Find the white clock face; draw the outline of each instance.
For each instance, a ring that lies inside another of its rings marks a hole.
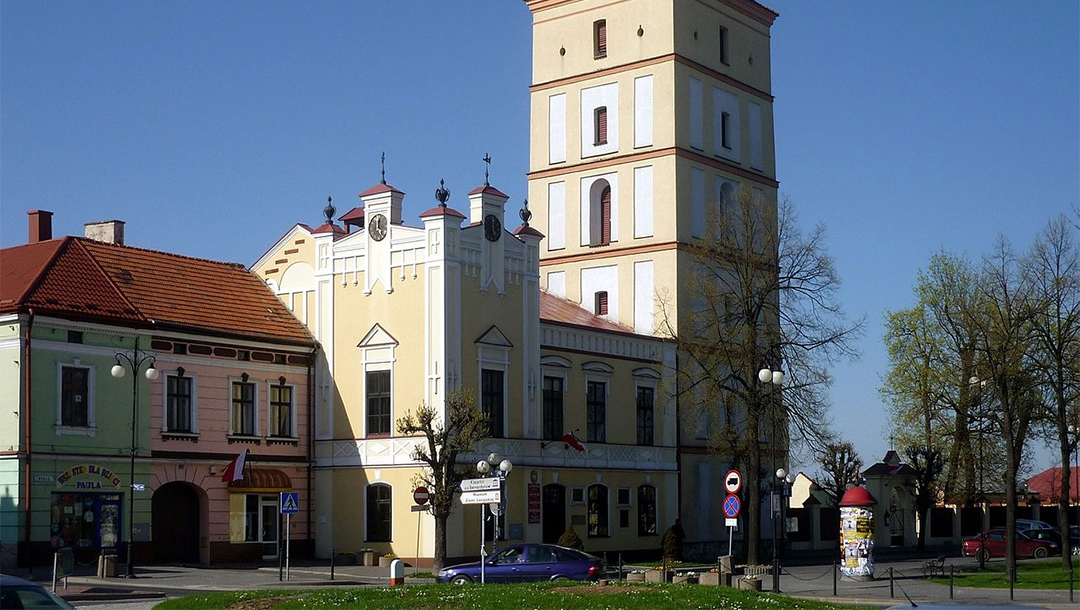
[[[385,238],[387,229],[387,222],[385,216],[381,214],[379,214],[372,217],[368,230],[375,241],[380,241]]]

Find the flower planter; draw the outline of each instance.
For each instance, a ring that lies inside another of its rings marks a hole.
[[[625,575],[627,581],[640,582],[645,582],[645,572],[632,572]]]
[[[709,572],[698,574],[698,583],[702,585],[711,586],[719,586],[721,581],[719,573]]]
[[[695,584],[699,581],[697,575],[677,575],[672,578],[672,582],[675,584]]]
[[[757,578],[740,578],[738,582],[738,588],[742,589],[760,591],[762,590],[762,580]]]
[[[335,562],[337,565],[350,566],[356,565],[357,561],[356,553],[338,553],[335,558]]]
[[[378,563],[376,553],[373,551],[366,551],[362,553],[363,559],[363,565],[367,567],[373,567],[379,564]]]
[[[391,557],[381,556],[378,563],[379,567],[388,568],[391,564],[398,557]]]
[[[665,583],[671,582],[672,571],[654,570],[650,570],[645,573],[647,583],[648,582]]]

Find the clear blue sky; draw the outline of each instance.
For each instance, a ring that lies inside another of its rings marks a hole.
[[[526,195],[531,36],[529,11],[521,0],[354,2],[76,2],[5,0],[0,5],[0,246],[25,243],[28,209],[53,210],[55,234],[82,234],[83,222],[116,218],[126,221],[128,244],[249,265],[295,222],[318,223],[328,194],[342,213],[359,203],[356,194],[379,180],[379,154],[386,150],[388,181],[406,192],[407,218],[431,206],[439,179],[445,178],[458,208],[465,209],[465,192],[483,182],[483,154],[492,154],[492,183],[510,195],[514,209]],[[910,305],[916,272],[942,247],[978,258],[1002,232],[1022,250],[1053,215],[1080,206],[1080,12],[1076,0],[957,1],[775,0],[765,3],[779,12],[772,40],[778,178],[806,224],[825,223],[829,247],[844,282],[842,300],[851,316],[868,316],[861,361],[836,367],[833,396],[835,425],[870,464],[887,450],[887,414],[877,391],[887,364],[881,340],[883,313]]]

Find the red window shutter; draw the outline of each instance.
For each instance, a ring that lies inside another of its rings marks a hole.
[[[595,293],[595,315],[608,315],[608,291],[599,291]]]
[[[596,42],[595,57],[602,57],[606,56],[607,45],[606,44],[606,20],[600,20],[595,23],[595,36]]]
[[[601,194],[601,216],[600,220],[601,230],[601,238],[600,243],[603,245],[609,244],[611,240],[611,191],[610,187],[605,187]]]
[[[600,107],[596,109],[595,116],[595,132],[594,145],[602,145],[607,144],[608,139],[607,136],[608,132],[607,125],[607,111],[606,107]]]

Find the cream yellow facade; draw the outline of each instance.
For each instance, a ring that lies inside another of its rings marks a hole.
[[[753,0],[526,0],[533,17],[529,199],[536,213],[536,227],[547,236],[540,250],[541,287],[642,334],[666,335],[668,322],[678,334],[692,331],[679,313],[695,305],[684,287],[695,265],[685,247],[704,235],[706,222],[725,206],[738,205],[744,188],[774,207],[777,194],[771,84],[770,27],[777,14]],[[679,418],[679,513],[689,541],[705,554],[728,536],[720,508],[721,480],[730,462],[705,452],[707,424],[685,414]]]

